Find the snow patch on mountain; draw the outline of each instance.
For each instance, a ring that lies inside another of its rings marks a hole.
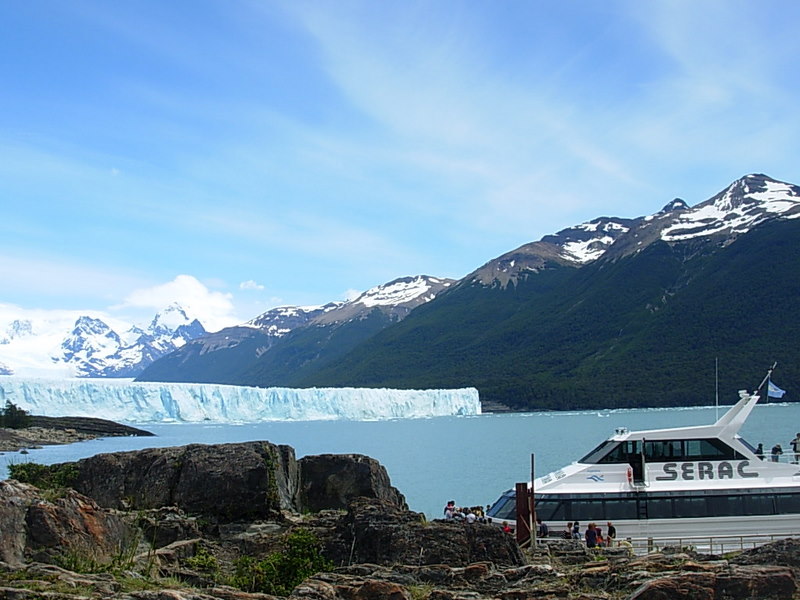
[[[775,218],[800,218],[800,187],[777,181],[762,175],[748,175],[738,180],[709,200],[679,214],[671,224],[662,229],[660,238],[669,242],[682,241],[699,237],[745,233],[760,223]]]
[[[436,283],[446,288],[450,285],[448,281],[432,277],[417,276],[412,278],[401,278],[387,284],[371,288],[352,301],[355,305],[359,303],[368,307],[381,306],[393,306],[408,303],[428,295],[427,300],[433,299],[435,295],[430,293]]]
[[[571,262],[583,264],[593,261],[603,255],[608,248],[616,239],[630,230],[630,225],[622,221],[603,217],[563,230],[553,235],[544,237],[542,241],[553,243],[560,247],[561,256]]]
[[[203,384],[134,383],[115,380],[31,380],[12,377],[0,377],[0,404],[9,401],[34,414],[49,416],[90,416],[125,422],[252,422],[276,420],[372,420],[481,414],[478,391],[473,388],[442,390],[403,390],[360,388],[313,388],[309,389],[267,388]]]

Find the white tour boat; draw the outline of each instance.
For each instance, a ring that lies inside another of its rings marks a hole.
[[[611,521],[617,529],[617,540],[654,538],[658,539],[750,535],[785,537],[800,532],[800,466],[789,462],[771,462],[769,455],[762,460],[751,445],[737,434],[758,400],[763,383],[756,392],[739,391],[740,400],[712,425],[636,431],[621,429],[577,462],[535,480],[533,487],[536,516],[548,524],[551,534],[563,532],[568,522],[580,521],[581,538],[588,523],[593,521],[605,531],[607,522]],[[514,488],[504,493],[488,510],[492,522],[515,522],[515,493]]]

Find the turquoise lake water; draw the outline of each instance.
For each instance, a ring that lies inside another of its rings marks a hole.
[[[386,467],[393,484],[404,494],[411,509],[424,513],[430,518],[439,518],[446,500],[454,499],[458,505],[487,505],[516,482],[530,480],[531,454],[535,455],[536,476],[540,476],[576,460],[614,433],[615,428],[648,429],[713,423],[728,407],[706,407],[604,411],[491,414],[468,417],[446,417],[363,422],[349,421],[270,422],[246,424],[130,424],[152,432],[156,437],[107,438],[62,446],[48,446],[25,455],[13,453],[0,454],[0,478],[7,477],[7,464],[30,461],[46,464],[76,460],[99,453],[199,443],[218,443],[261,440],[294,446],[297,456],[327,453],[359,453],[375,457]],[[740,434],[753,445],[762,442],[767,449],[779,442],[787,452],[789,442],[800,429],[800,404],[767,404],[756,406]]]

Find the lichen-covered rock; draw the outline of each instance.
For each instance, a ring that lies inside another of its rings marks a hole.
[[[50,501],[45,500],[37,488],[11,480],[0,482],[0,558],[3,562],[18,566],[33,559],[41,562],[63,561],[71,556],[87,562],[102,564],[109,562],[123,550],[135,542],[134,532],[120,516],[99,506],[91,499],[73,490],[66,490],[63,496]]]
[[[7,563],[12,566],[20,566],[24,561],[27,542],[26,518],[29,508],[35,503],[41,500],[40,491],[35,487],[12,480],[0,481],[0,533],[0,561]]]

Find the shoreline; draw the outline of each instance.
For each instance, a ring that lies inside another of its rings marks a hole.
[[[16,429],[0,428],[0,453],[20,452],[28,449],[32,449],[46,445],[64,445],[104,437],[129,436],[154,436],[151,432],[133,427],[102,419],[90,417],[49,417],[30,415],[31,425],[25,428]]]

